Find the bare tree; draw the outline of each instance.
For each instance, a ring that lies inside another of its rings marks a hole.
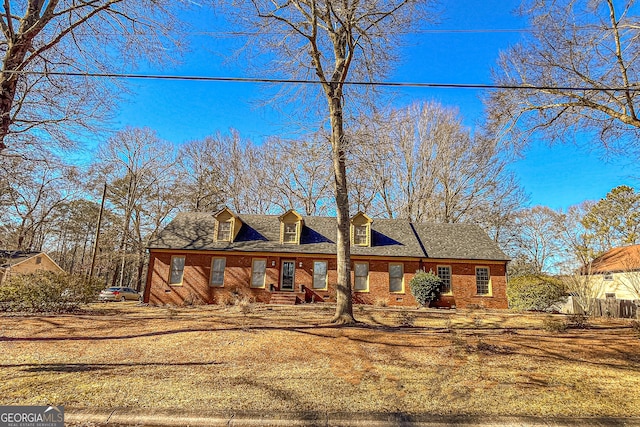
[[[176,52],[166,48],[177,45],[179,40],[177,20],[170,12],[168,0],[143,0],[137,1],[111,0],[78,1],[74,0],[26,0],[14,2],[5,1],[0,10],[0,25],[3,36],[0,40],[1,67],[0,74],[0,155],[8,148],[21,153],[25,145],[35,145],[36,151],[53,142],[61,143],[69,142],[70,133],[95,128],[114,104],[116,98],[112,80],[90,79],[81,75],[88,72],[99,73],[119,71],[120,66],[131,69],[140,57],[152,61],[171,58]]]
[[[523,86],[531,89],[502,89],[491,93],[486,102],[496,131],[512,138],[515,143],[520,143],[537,133],[550,142],[572,140],[576,134],[588,134],[600,140],[606,149],[630,153],[639,149],[640,121],[638,114],[638,83],[640,75],[640,22],[634,0],[617,1],[563,0],[556,1],[526,0],[521,12],[530,19],[532,30],[526,41],[513,46],[501,54],[494,78],[495,84],[509,86]]]
[[[588,235],[587,231],[583,225],[582,220],[587,212],[592,208],[594,202],[586,201],[580,204],[569,207],[565,212],[560,211],[557,221],[558,236],[562,243],[565,257],[561,270],[566,273],[571,273],[584,266],[589,264],[601,251],[594,247],[593,239]]]
[[[588,264],[580,269],[575,271],[570,274],[563,277],[563,281],[569,294],[571,295],[584,311],[586,315],[590,316],[594,315],[595,308],[600,290],[600,289],[591,270],[591,264]]]
[[[532,274],[536,275],[554,273],[561,254],[562,244],[559,238],[559,213],[545,206],[533,206],[535,207],[520,210],[516,217],[516,236],[513,240],[509,251],[516,261],[516,266],[511,266],[511,271],[519,269],[518,274]]]
[[[47,161],[33,162],[25,160],[19,157],[1,158],[0,165],[0,187],[4,187],[7,191],[1,195],[7,205],[0,212],[0,227],[4,228],[4,234],[6,239],[5,246],[16,250],[41,250],[50,231],[49,225],[52,218],[52,214],[77,193],[78,183],[78,173],[76,168],[68,166],[54,159]]]
[[[430,154],[423,151],[420,145],[422,140],[421,129],[418,125],[419,120],[406,109],[376,113],[373,117],[362,116],[349,146],[349,153],[352,157],[351,163],[353,170],[350,178],[353,182],[352,190],[355,200],[367,200],[364,206],[368,212],[375,212],[390,218],[399,217],[418,219],[421,215],[418,199],[430,199],[435,190],[435,181],[433,177],[433,171],[428,158]]]
[[[181,178],[181,186],[175,190],[184,193],[185,208],[197,212],[217,212],[225,203],[225,186],[224,167],[223,163],[225,148],[220,137],[208,137],[202,140],[192,141],[180,146],[179,161],[182,169]]]
[[[226,180],[226,197],[227,203],[235,212],[255,214],[265,214],[270,212],[274,205],[273,185],[273,179],[270,175],[269,170],[265,165],[266,159],[262,154],[261,149],[250,141],[241,138],[237,131],[232,131],[230,135],[222,137],[225,148],[224,153],[220,159],[223,164],[223,175]]]
[[[359,168],[356,176],[363,181],[372,183],[371,205],[388,217],[400,217],[418,221],[427,221],[451,223],[465,221],[478,223],[498,230],[508,213],[520,208],[523,201],[522,193],[518,184],[511,173],[507,171],[508,159],[499,143],[494,139],[472,134],[462,121],[457,111],[434,102],[418,104],[400,110],[393,110],[372,118],[363,118],[361,128],[355,132],[356,143],[349,147],[349,153],[353,158],[352,163]],[[353,188],[366,188],[359,185]]]
[[[300,140],[286,140],[276,137],[272,138],[260,147],[268,173],[272,179],[272,184],[276,193],[274,203],[284,210],[292,209],[299,209],[306,215],[318,215],[326,213],[329,202],[331,180],[330,175],[331,166],[328,160],[327,146],[322,139],[324,135],[316,134]]]
[[[91,265],[96,229],[100,208],[100,204],[83,198],[76,198],[65,202],[53,212],[48,222],[48,226],[51,235],[46,245],[48,252],[64,270],[70,273],[82,272],[88,273]],[[101,248],[106,248],[110,246],[113,251],[117,245],[117,237],[115,223],[117,217],[107,209],[103,214],[99,240]],[[75,196],[84,197],[84,193]]]
[[[146,247],[148,242],[166,222],[170,215],[180,207],[182,200],[179,193],[174,191],[177,177],[176,170],[177,161],[175,151],[172,145],[159,139],[153,130],[146,128],[127,128],[115,135],[99,148],[93,173],[99,174],[107,180],[109,190],[107,196],[113,212],[118,213],[122,221],[119,244],[117,249],[120,261],[113,277],[113,283],[124,284],[126,267],[137,270],[135,274],[129,274],[129,282],[136,281],[139,288]]]
[[[421,18],[420,11],[432,1],[402,0],[373,0],[369,1],[351,0],[253,0],[249,1],[231,1],[231,6],[239,6],[240,18],[258,30],[258,45],[267,49],[277,58],[278,68],[292,74],[293,77],[307,78],[314,77],[319,82],[326,102],[331,132],[331,143],[338,232],[337,241],[337,307],[333,321],[340,323],[354,322],[351,297],[348,184],[346,174],[344,112],[347,92],[344,87],[349,76],[362,79],[379,77],[385,73],[399,36]]]

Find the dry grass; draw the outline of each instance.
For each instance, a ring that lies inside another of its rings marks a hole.
[[[402,310],[371,307],[355,309],[361,324],[354,327],[334,327],[322,324],[331,318],[332,306],[273,307],[254,304],[250,310],[206,306],[188,309],[140,307],[130,304],[95,305],[86,314],[20,317],[0,316],[0,341],[1,361],[0,404],[60,404],[69,407],[132,407],[236,410],[389,412],[484,415],[640,416],[640,340],[626,321],[602,321],[591,328],[554,333],[543,329],[547,316],[493,312],[412,311],[410,323]]]

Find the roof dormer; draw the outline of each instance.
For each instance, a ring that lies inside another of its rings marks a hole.
[[[374,221],[364,213],[360,211],[350,219],[350,226],[351,244],[358,246],[371,247],[371,223]]]
[[[280,223],[280,243],[289,244],[299,244],[300,242],[301,231],[304,224],[303,218],[295,210],[291,209],[283,214],[279,217]]]
[[[229,208],[225,207],[213,216],[216,220],[214,232],[214,240],[217,242],[233,242],[239,231],[242,226],[242,222],[237,215],[232,212]]]

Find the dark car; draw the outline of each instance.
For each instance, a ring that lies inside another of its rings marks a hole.
[[[99,300],[104,302],[109,301],[124,301],[129,300],[140,301],[142,297],[140,293],[135,290],[136,289],[125,287],[111,287],[101,291],[98,298]]]

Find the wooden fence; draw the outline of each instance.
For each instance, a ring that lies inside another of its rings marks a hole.
[[[630,300],[622,300],[611,298],[606,299],[599,299],[595,301],[594,308],[594,316],[621,318],[636,318],[638,307],[634,301]]]
[[[594,308],[593,315],[600,317],[625,318],[637,318],[640,308],[640,301],[623,300],[612,298],[606,299],[598,299],[594,301]],[[581,314],[585,312],[575,298],[569,297],[561,310],[563,313],[570,314]]]

